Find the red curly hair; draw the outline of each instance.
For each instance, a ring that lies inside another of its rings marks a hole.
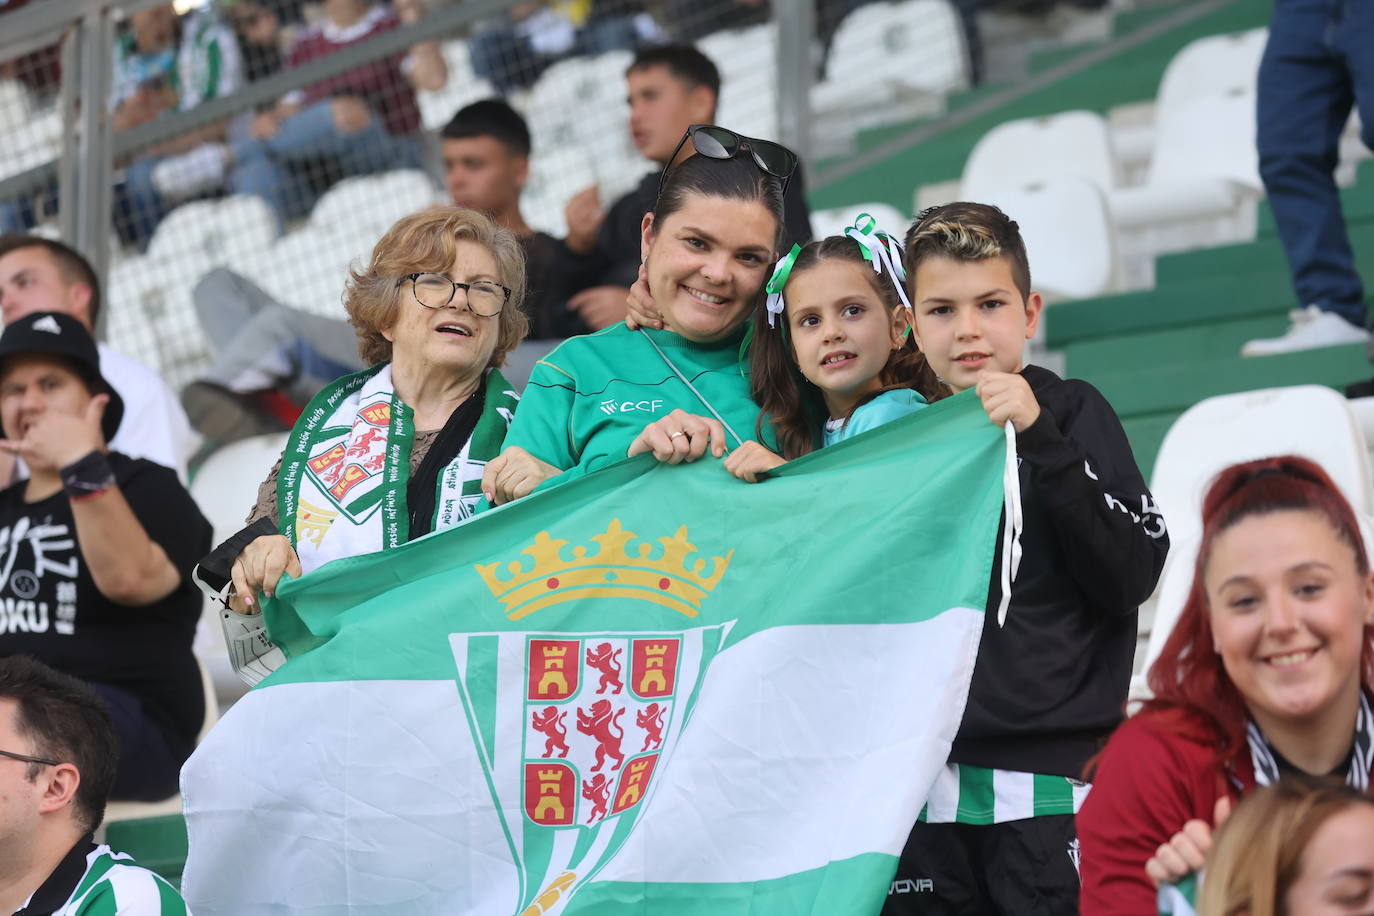
[[[1247,753],[1245,703],[1214,649],[1204,575],[1216,537],[1247,517],[1288,510],[1316,511],[1327,518],[1341,540],[1352,548],[1361,577],[1369,573],[1369,562],[1355,512],[1322,467],[1302,457],[1284,456],[1237,464],[1224,470],[1214,480],[1203,502],[1203,533],[1189,597],[1161,653],[1147,675],[1154,697],[1143,705],[1140,715],[1148,715],[1167,731],[1217,747],[1216,763],[1232,770]],[[1367,692],[1374,692],[1374,629],[1367,625],[1361,660],[1362,683]]]

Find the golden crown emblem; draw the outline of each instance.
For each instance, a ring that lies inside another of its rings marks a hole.
[[[497,574],[502,562],[474,566],[492,593],[504,604],[509,619],[518,620],[534,612],[565,601],[604,597],[632,598],[654,602],[692,618],[698,614],[701,601],[717,586],[728,566],[734,550],[721,557],[687,559],[699,552],[687,539],[687,527],[681,526],[673,536],[656,539],[661,546],[656,552],[652,542],[624,529],[618,519],[612,521],[606,531],[591,538],[597,548],[589,555],[589,545],[573,546],[570,556],[565,555],[566,540],[554,539],[544,530],[522,551],[532,562],[516,560],[505,563],[508,579]],[[631,541],[639,541],[633,549],[628,547]]]

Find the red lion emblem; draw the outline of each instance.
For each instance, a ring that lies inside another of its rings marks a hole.
[[[566,712],[559,713],[557,707],[550,705],[544,710],[542,715],[537,711],[532,714],[532,724],[535,730],[546,736],[545,748],[542,758],[549,758],[553,756],[556,748],[561,751],[556,755],[561,758],[566,758],[570,750],[565,741],[567,730],[561,724],[566,717]]]
[[[612,713],[610,701],[606,699],[601,699],[594,702],[589,711],[577,708],[577,730],[594,738],[599,743],[595,753],[595,764],[591,770],[598,773],[605,764],[607,756],[616,758],[611,770],[619,770],[624,761],[624,755],[621,751],[621,743],[625,733],[618,723],[625,710],[623,706]]]
[[[652,747],[660,747],[662,743],[662,732],[666,710],[657,703],[651,703],[648,707],[636,714],[636,724],[645,730],[646,734],[644,744],[640,751],[647,751]]]
[[[346,453],[346,457],[360,457],[368,454],[372,449],[372,445],[383,437],[382,431],[375,429],[368,429],[360,440],[355,444],[347,448]]]
[[[591,823],[599,817],[605,818],[608,813],[609,796],[612,786],[606,775],[598,774],[590,782],[584,781],[582,789],[582,797],[592,802],[594,806],[586,823]]]
[[[339,481],[346,464],[342,460],[327,468],[324,473],[320,474],[320,479],[326,489],[333,488]]]
[[[612,650],[610,644],[604,642],[594,649],[587,649],[586,654],[586,661],[589,666],[601,672],[601,676],[596,694],[604,694],[609,686],[613,694],[621,693],[623,686],[620,676],[623,667],[616,661],[623,651],[619,649]]]

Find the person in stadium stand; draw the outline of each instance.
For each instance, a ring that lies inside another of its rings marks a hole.
[[[126,916],[184,916],[188,911],[178,891],[163,878],[137,865],[131,857],[92,840],[103,819],[107,800],[114,779],[118,745],[105,705],[85,685],[28,657],[0,658],[0,912],[26,916],[94,916],[117,913]]]
[[[1204,842],[1226,803],[1290,773],[1329,775],[1367,792],[1374,767],[1374,581],[1357,517],[1337,487],[1316,463],[1288,455],[1228,467],[1212,484],[1202,504],[1203,532],[1192,590],[1160,656],[1148,674],[1154,697],[1116,731],[1097,763],[1092,790],[1079,813],[1083,916],[1153,916],[1157,911],[1155,881],[1181,877],[1168,869],[1176,851],[1187,857],[1176,833]]]
[[[31,476],[0,492],[0,542],[4,555],[0,585],[0,655],[29,654],[88,683],[108,704],[122,751],[112,797],[137,800],[159,800],[175,794],[180,767],[191,752],[204,717],[202,680],[191,646],[203,601],[188,577],[195,561],[209,549],[211,528],[171,469],[106,448],[120,426],[125,402],[102,375],[96,345],[81,323],[66,313],[34,312],[7,325],[0,337],[0,417],[6,437],[0,447],[23,458]]]
[[[92,334],[104,304],[101,284],[89,262],[81,254],[63,242],[30,235],[0,235],[0,316],[6,326],[34,312],[59,312],[71,315]],[[110,448],[134,458],[144,458],[173,469],[185,481],[187,460],[192,448],[193,434],[189,423],[173,392],[157,373],[104,343],[99,343],[100,369],[126,404],[125,415],[118,434],[110,442]],[[0,485],[11,482],[17,470],[0,454]]]

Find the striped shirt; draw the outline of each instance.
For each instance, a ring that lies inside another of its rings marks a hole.
[[[1049,815],[1075,815],[1092,787],[1088,784],[1061,776],[992,769],[949,763],[938,775],[919,818],[923,822],[986,825]]]
[[[30,898],[15,916],[155,916],[185,916],[189,912],[180,894],[171,884],[151,871],[136,865],[130,855],[114,852],[106,845],[96,845],[84,840],[73,849],[45,883]]]

